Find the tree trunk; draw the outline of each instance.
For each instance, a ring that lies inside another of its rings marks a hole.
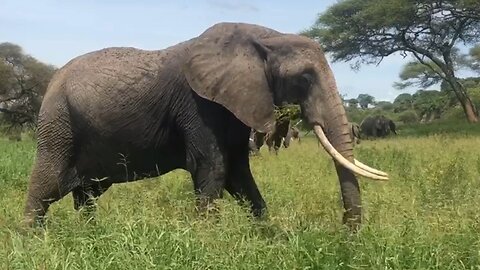
[[[453,77],[447,77],[447,81],[450,85],[462,107],[469,123],[477,123],[478,121],[478,112],[475,107],[464,87],[462,84],[458,82],[457,78]]]

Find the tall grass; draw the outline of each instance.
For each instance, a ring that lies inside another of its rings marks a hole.
[[[405,136],[425,136],[442,134],[450,136],[460,136],[475,135],[480,136],[480,125],[474,124],[469,124],[463,119],[461,120],[439,120],[435,122],[423,124],[409,124],[400,126],[400,135]]]
[[[70,195],[51,207],[46,231],[26,230],[20,226],[28,178],[34,155],[34,142],[13,142],[0,139],[0,239],[0,269],[480,269],[480,138],[474,136],[441,134],[424,137],[399,137],[375,141],[363,141],[356,149],[356,156],[366,163],[391,173],[391,181],[384,183],[361,179],[364,211],[363,227],[358,234],[352,235],[340,223],[342,212],[337,178],[331,160],[313,139],[307,138],[301,144],[293,143],[289,149],[282,149],[277,157],[262,149],[262,155],[251,160],[252,169],[269,207],[268,219],[259,221],[251,219],[247,210],[240,207],[227,195],[219,203],[221,210],[217,216],[202,218],[195,215],[191,181],[188,174],[182,171],[176,171],[155,179],[114,186],[99,200],[97,218],[95,224],[87,223],[73,209],[73,203]]]

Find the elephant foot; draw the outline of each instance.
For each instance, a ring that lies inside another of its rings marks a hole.
[[[265,221],[268,220],[268,210],[266,206],[262,208],[255,208],[251,210],[251,212],[255,220],[261,221]]]
[[[354,214],[350,212],[345,212],[343,216],[343,224],[347,226],[351,232],[356,233],[361,227],[361,215],[359,214]]]
[[[28,228],[34,228],[45,229],[46,223],[46,216],[44,215],[29,215],[25,217],[23,221],[23,227]]]

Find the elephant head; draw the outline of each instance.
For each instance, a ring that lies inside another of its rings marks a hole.
[[[212,27],[199,36],[188,49],[189,59],[184,68],[186,80],[192,89],[200,96],[223,105],[245,124],[261,132],[271,132],[275,124],[274,107],[287,103],[300,104],[302,119],[313,128],[322,145],[334,160],[339,181],[345,210],[344,221],[350,224],[358,224],[361,216],[361,204],[360,191],[355,173],[374,179],[387,180],[386,174],[369,167],[354,159],[347,117],[336,84],[335,79],[323,51],[318,43],[306,37],[292,34],[282,34],[264,27],[241,24],[223,23]]]
[[[393,132],[396,136],[397,135],[396,128],[396,126],[394,122],[392,121],[394,120],[389,119],[388,122],[389,130]]]

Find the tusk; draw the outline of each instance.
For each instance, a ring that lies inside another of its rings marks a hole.
[[[371,179],[378,180],[388,180],[388,177],[374,174],[363,169],[358,167],[354,164],[341,155],[331,144],[328,140],[321,127],[317,125],[314,126],[314,131],[325,150],[331,155],[333,159],[340,163],[343,166],[353,172]]]
[[[354,159],[354,164],[358,167],[366,171],[379,175],[384,176],[388,176],[388,174],[382,171],[372,168],[365,164],[364,164],[356,159]]]

